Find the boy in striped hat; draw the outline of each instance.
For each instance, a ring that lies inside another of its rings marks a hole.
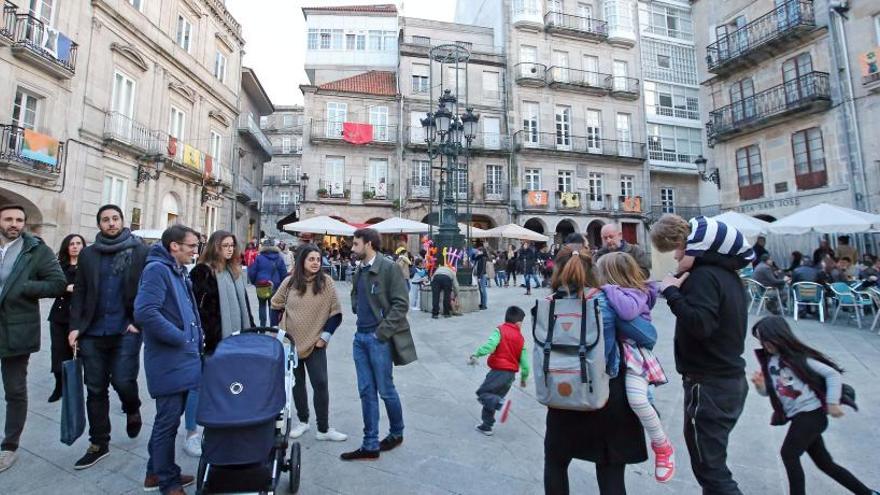
[[[651,227],[650,234],[652,242],[660,252],[676,251],[676,258],[679,262],[677,270],[678,275],[691,270],[696,258],[711,253],[735,259],[736,269],[744,268],[754,261],[755,255],[751,246],[742,233],[735,228],[725,223],[701,216],[687,220],[675,214],[665,214]]]

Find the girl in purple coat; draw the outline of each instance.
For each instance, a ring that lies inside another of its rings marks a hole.
[[[610,252],[598,259],[597,266],[604,293],[609,304],[619,317],[617,329],[627,370],[625,379],[627,401],[651,439],[652,450],[655,454],[655,479],[662,483],[668,482],[675,473],[674,450],[655,410],[649,401],[648,394],[649,385],[661,385],[667,382],[665,375],[652,350],[657,338],[656,329],[651,321],[651,310],[656,302],[658,290],[654,282],[648,282],[633,256],[623,252]],[[650,345],[636,346],[635,341],[651,341]]]

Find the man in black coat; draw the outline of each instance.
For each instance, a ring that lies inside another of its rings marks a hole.
[[[74,469],[86,469],[109,455],[110,430],[108,386],[113,385],[121,400],[123,410],[127,416],[127,435],[135,439],[141,428],[140,404],[137,380],[142,337],[139,330],[134,324],[134,303],[149,248],[124,225],[124,217],[120,207],[113,205],[104,205],[98,211],[96,218],[100,230],[94,243],[81,252],[71,307],[69,342],[71,346],[78,345],[83,364],[87,399],[90,445],[85,455],[75,463]]]
[[[531,286],[530,282],[534,281],[536,287],[540,286],[535,273],[537,261],[537,254],[534,248],[530,245],[528,241],[523,241],[521,249],[519,250],[518,257],[520,265],[520,268],[524,276],[524,281],[526,289],[526,295],[531,295]]]
[[[705,492],[715,495],[742,495],[726,464],[728,439],[742,412],[748,391],[743,354],[748,322],[747,307],[747,295],[735,268],[737,258],[721,256],[710,252],[696,259],[692,270],[676,278],[672,273],[661,282],[661,290],[676,318],[675,343],[674,347],[677,371],[683,376],[685,440],[690,454],[692,471]],[[681,249],[675,252],[676,261],[680,260],[684,253]]]

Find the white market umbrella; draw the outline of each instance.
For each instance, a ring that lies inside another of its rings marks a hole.
[[[357,228],[328,216],[317,216],[300,221],[287,224],[283,226],[284,230],[293,232],[331,235],[352,236]]]
[[[399,217],[392,217],[370,226],[381,234],[417,234],[430,232],[431,226],[427,224]]]
[[[481,238],[490,237],[486,235],[487,230],[478,228],[474,226],[469,226],[466,224],[458,223],[459,230],[462,235],[467,235],[469,227],[470,231],[470,238]]]
[[[824,203],[816,206],[799,211],[770,224],[770,232],[775,234],[796,235],[811,233],[828,234],[848,234],[865,232],[871,230],[876,226],[880,225],[880,215],[873,214],[861,211]]]
[[[131,234],[142,239],[147,240],[160,240],[164,231],[159,229],[140,229],[138,230],[131,231]]]
[[[548,242],[550,241],[549,237],[515,224],[508,224],[484,231],[485,237],[492,237],[505,238],[543,242]]]
[[[770,232],[770,223],[748,215],[734,211],[728,211],[719,215],[710,218],[726,224],[737,229],[745,236],[752,239],[758,236],[766,234]]]

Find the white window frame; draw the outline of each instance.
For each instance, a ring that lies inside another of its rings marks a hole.
[[[126,206],[128,187],[128,180],[111,174],[104,175],[102,194],[102,204],[114,204],[120,207],[122,211],[126,211]]]
[[[182,13],[178,13],[176,37],[175,41],[177,45],[188,53],[191,53],[194,27],[194,23],[186,16]]]
[[[875,33],[875,44],[876,46],[880,46],[880,14],[878,14],[873,17],[873,21]]]
[[[624,199],[632,197],[635,197],[635,175],[620,175],[620,197]]]
[[[224,84],[226,83],[228,61],[227,57],[223,51],[219,49],[217,49],[215,57],[214,76],[218,81]]]
[[[290,193],[287,191],[280,191],[279,194],[279,205],[282,207],[286,207],[290,202]]]
[[[482,119],[482,141],[484,148],[489,149],[496,150],[501,148],[501,131],[500,133],[501,119],[497,117],[485,117]]]
[[[420,64],[412,63],[411,88],[413,94],[427,94],[430,89],[430,66],[424,64]]]
[[[535,191],[542,190],[542,182],[541,169],[531,168],[526,168],[524,171],[524,183],[526,190],[531,191]]]
[[[41,97],[19,86],[16,90],[16,94],[14,102],[12,115],[13,125],[27,129],[35,130],[39,121],[40,101]],[[32,121],[28,121],[29,112],[32,117]]]
[[[223,151],[222,134],[212,129],[210,132],[210,155],[212,156],[213,164],[214,174],[219,176],[218,170],[221,165],[221,158]]]
[[[482,87],[483,97],[487,99],[496,100],[500,100],[500,73],[496,71],[483,71],[482,82]]]
[[[557,170],[557,191],[569,193],[574,192],[574,172],[570,170]]]
[[[389,128],[389,112],[387,106],[372,106],[369,111],[369,122],[373,127],[373,140],[380,142],[384,142],[388,141],[390,135]]]
[[[662,213],[675,213],[675,188],[660,188],[660,204]]]
[[[536,102],[523,101],[523,132],[525,135],[524,142],[526,147],[538,147],[540,142],[540,104]]]
[[[343,124],[347,119],[347,103],[336,102],[328,101],[326,104],[326,124],[325,133],[327,138],[342,138],[342,133]]]
[[[590,209],[603,209],[604,205],[604,181],[603,174],[596,172],[590,172],[588,178],[588,200],[589,198]]]
[[[111,118],[111,124],[115,135],[129,143],[133,137],[134,110],[136,95],[136,81],[125,73],[115,68],[113,76],[110,110],[115,113]],[[122,91],[128,91],[128,98],[124,101]]]
[[[292,115],[287,114],[282,116],[282,123],[283,127],[287,128],[288,127],[292,127],[294,122],[293,115]]]
[[[291,168],[289,164],[285,164],[280,167],[280,180],[283,184],[284,183],[288,182],[290,179],[290,174]]]
[[[557,105],[554,113],[555,125],[556,149],[567,151],[572,149],[572,107],[563,105]]]
[[[292,142],[290,137],[282,137],[282,141],[281,145],[282,151],[283,154],[287,154],[291,152],[291,144]]]
[[[368,166],[367,181],[365,190],[372,191],[375,199],[385,199],[389,193],[388,189],[389,181],[389,162],[387,158],[370,158],[368,161]]]
[[[345,171],[345,157],[341,156],[327,156],[325,162],[325,174],[327,185],[327,191],[331,196],[342,197],[346,188]]]
[[[619,156],[629,157],[633,157],[633,147],[632,142],[633,138],[632,129],[632,118],[631,114],[625,113],[616,113],[615,125],[617,137],[617,151]]]
[[[421,198],[426,198],[430,197],[431,183],[432,179],[431,164],[429,160],[413,160],[410,178],[410,193],[412,197]]]
[[[178,142],[178,150],[182,149],[182,143],[185,137],[186,119],[186,113],[173,105],[170,108],[169,135],[176,138]]]
[[[503,185],[504,181],[503,166],[495,164],[486,164],[486,182],[485,187],[486,199],[492,199],[499,200],[503,198]]]
[[[586,130],[586,144],[588,153],[601,154],[603,146],[602,137],[602,114],[600,110],[588,109],[585,116]]]

